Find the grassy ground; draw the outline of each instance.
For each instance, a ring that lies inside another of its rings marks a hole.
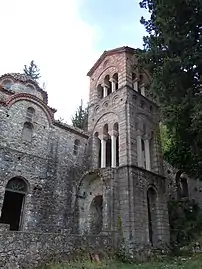
[[[95,264],[88,261],[82,262],[73,263],[61,265],[54,265],[43,268],[50,269],[202,269],[202,255],[196,255],[192,257],[182,258],[182,257],[168,261],[162,262],[153,262],[141,264],[129,264],[118,262],[112,261],[104,262],[102,261],[100,265]]]

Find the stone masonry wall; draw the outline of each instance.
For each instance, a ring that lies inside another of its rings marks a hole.
[[[88,137],[69,127],[62,128],[49,120],[43,109],[31,100],[22,100],[13,104],[10,108],[3,106],[0,109],[0,169],[0,211],[2,209],[6,185],[11,178],[16,177],[21,177],[26,181],[28,188],[28,192],[26,196],[24,208],[23,221],[21,229],[25,230],[44,231],[56,231],[66,227],[72,222],[72,212],[73,210],[71,200],[74,195],[73,190],[74,186],[81,176],[82,171],[87,170],[87,162],[85,157]],[[32,142],[27,142],[22,139],[22,131],[23,125],[26,120],[26,112],[28,107],[33,107],[35,110],[35,115],[33,119],[33,123],[34,129]],[[79,138],[80,144],[77,155],[74,154],[74,140]],[[75,171],[74,175],[72,176],[73,171]]]
[[[126,239],[134,242],[136,246],[141,245],[150,245],[149,235],[148,212],[147,195],[147,191],[149,187],[153,187],[156,193],[156,197],[155,212],[155,219],[152,224],[153,226],[153,231],[154,235],[153,242],[155,246],[169,243],[169,226],[167,206],[166,195],[165,197],[166,185],[165,178],[162,177],[140,168],[132,166],[124,166],[119,168],[118,179],[119,189],[120,211],[120,217],[121,215],[123,233]]]
[[[63,232],[59,233],[43,233],[21,232],[11,232],[6,230],[6,226],[1,224],[0,241],[0,268],[5,269],[22,269],[35,268],[51,261],[59,259],[64,261],[73,258],[75,254],[84,253],[96,252],[100,253],[102,250],[109,255],[109,250],[116,250],[118,246],[118,238],[115,233],[108,232],[104,235],[92,236],[82,236],[71,234],[64,230]]]

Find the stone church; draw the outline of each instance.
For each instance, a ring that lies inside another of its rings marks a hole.
[[[148,90],[151,80],[150,76],[147,71],[140,68],[137,63],[136,50],[129,47],[121,47],[104,52],[87,74],[90,78],[88,132],[70,126],[54,119],[55,109],[48,106],[48,95],[34,80],[22,74],[11,73],[0,76],[0,214],[0,223],[9,224],[12,231],[24,231],[57,232],[67,228],[71,233],[88,234],[98,234],[107,231],[120,231],[126,240],[130,240],[138,245],[147,245],[156,246],[169,243],[169,226],[167,204],[167,184],[164,175],[162,154],[159,130],[159,108],[150,95]]]

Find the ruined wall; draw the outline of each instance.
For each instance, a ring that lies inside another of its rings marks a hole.
[[[0,247],[0,268],[8,269],[12,269],[35,268],[46,263],[50,262],[51,260],[56,261],[58,260],[63,261],[68,260],[74,257],[74,255],[81,253],[98,252],[102,250],[108,252],[109,255],[109,250],[113,251],[117,249],[118,245],[118,238],[115,233],[109,232],[104,235],[93,236],[93,235],[87,237],[70,234],[65,230],[60,233],[43,233],[21,232],[11,232],[6,230],[6,227],[1,224],[0,239],[1,244]]]

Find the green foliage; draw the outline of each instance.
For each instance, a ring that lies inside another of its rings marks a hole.
[[[81,103],[80,105],[75,113],[75,114],[72,118],[72,124],[73,126],[81,129],[87,131],[88,123],[88,105],[86,108],[83,106],[83,102],[81,99]]]
[[[25,74],[33,79],[37,81],[41,76],[40,75],[40,71],[37,66],[34,62],[33,59],[30,63],[30,64],[27,68],[27,65],[24,65],[24,74]]]
[[[160,133],[162,146],[164,154],[167,154],[165,153],[169,152],[171,145],[171,139],[170,139],[168,134],[168,130],[166,126],[167,125],[160,124]]]
[[[166,152],[165,156],[168,161],[177,168],[181,169],[191,176],[199,178],[202,174],[202,96],[201,88],[202,58],[202,51],[201,47],[202,41],[202,1],[194,0],[164,0],[160,1],[154,0],[142,0],[140,6],[149,10],[151,17],[146,21],[143,17],[141,21],[148,33],[148,36],[144,37],[144,51],[140,53],[140,63],[150,71],[153,79],[151,87],[151,91],[161,107],[162,111],[163,121],[167,128],[167,134],[169,141],[169,148],[166,148]]]
[[[178,248],[189,244],[200,236],[202,229],[202,212],[198,205],[193,201],[185,200],[187,201],[169,201],[168,205],[169,215],[170,226],[171,238],[171,243],[174,248]]]
[[[202,260],[202,255],[195,255],[197,256],[189,257],[181,257],[173,259],[162,261],[164,262],[154,262],[144,263],[130,264],[124,263],[117,261],[102,261],[100,265],[93,263],[89,261],[78,262],[65,264],[51,265],[53,266],[44,267],[44,269],[90,269],[122,269],[173,269],[192,269],[201,268]]]

